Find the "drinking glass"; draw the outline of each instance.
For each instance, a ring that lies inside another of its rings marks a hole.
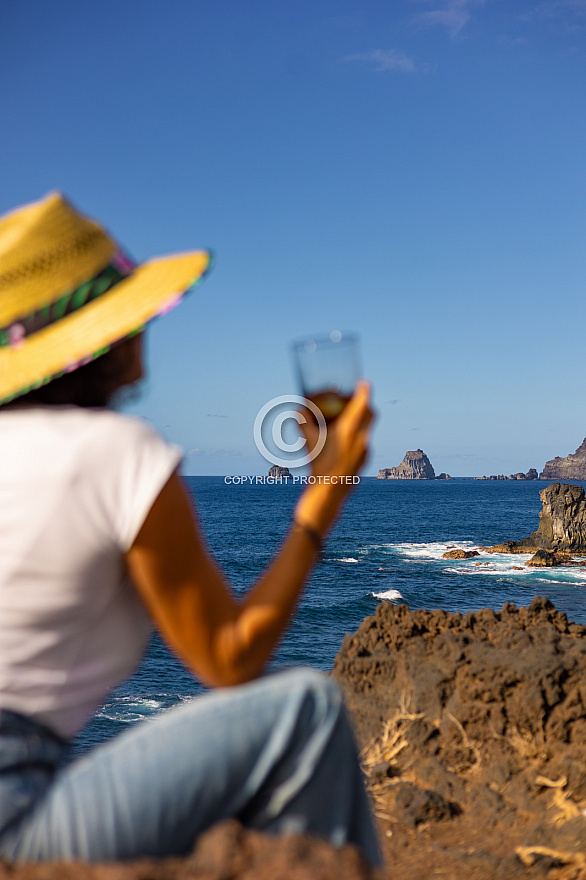
[[[318,336],[298,341],[293,344],[294,365],[303,396],[314,403],[321,411],[327,423],[333,421],[341,412],[354,393],[355,386],[361,374],[359,340],[356,334],[344,334],[336,330],[325,336]]]

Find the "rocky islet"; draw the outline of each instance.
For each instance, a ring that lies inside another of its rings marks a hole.
[[[377,479],[406,479],[410,480],[421,479],[436,479],[435,472],[428,457],[420,448],[414,451],[407,451],[403,460],[398,466],[379,470]],[[449,479],[448,474],[443,474],[442,479]]]
[[[275,465],[273,465],[269,470],[268,477],[272,479],[285,479],[292,478],[289,468]]]

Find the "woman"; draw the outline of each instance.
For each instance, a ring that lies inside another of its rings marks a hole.
[[[345,483],[315,483],[300,496],[289,533],[271,566],[241,601],[235,598],[205,545],[192,506],[177,472],[181,453],[143,424],[108,408],[118,390],[142,377],[142,329],[149,320],[167,310],[209,267],[209,254],[197,252],[133,266],[103,229],[55,193],[0,218],[0,855],[15,860],[78,859],[96,861],[186,853],[200,830],[233,815],[247,826],[272,831],[306,831],[326,836],[336,845],[354,841],[373,863],[380,858],[352,739],[338,692],[328,679],[310,670],[293,670],[259,679],[290,618],[324,539],[349,490]],[[68,742],[113,686],[136,668],[154,625],[195,675],[218,690],[142,724],[75,761],[68,761]],[[368,386],[363,382],[333,428],[313,467],[315,475],[354,475],[365,461],[371,418]],[[308,443],[316,440],[308,424]]]

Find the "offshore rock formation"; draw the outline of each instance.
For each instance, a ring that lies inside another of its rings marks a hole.
[[[571,555],[565,551],[559,552],[551,551],[544,549],[538,549],[534,555],[524,564],[528,567],[549,567],[566,564],[574,564]]]
[[[556,483],[551,484],[540,491],[542,507],[538,529],[526,538],[519,541],[509,541],[485,549],[489,552],[498,553],[521,553],[534,552],[539,549],[556,552],[557,559],[552,563],[536,562],[532,564],[561,564],[571,561],[570,557],[564,559],[561,551],[586,554],[586,495],[582,486]]]
[[[564,458],[558,456],[552,460],[547,461],[541,474],[539,479],[579,480],[581,481],[586,480],[586,437],[574,454],[571,454]]]
[[[527,473],[520,472],[515,474],[511,474],[509,477],[510,480],[536,480],[539,478],[537,470],[534,468],[530,468]]]
[[[437,481],[438,480],[453,480],[454,478],[448,474],[444,472],[443,472],[436,476]]]
[[[537,530],[521,543],[548,550],[566,550],[586,552],[586,498],[583,486],[554,483],[539,491],[543,506],[540,516],[540,522]]]
[[[449,559],[466,559],[478,556],[481,554],[476,550],[466,551],[462,549],[452,549],[442,554],[442,558]]]
[[[291,478],[292,476],[288,467],[282,467],[275,465],[270,468],[268,475],[269,478]]]
[[[400,465],[396,467],[382,469],[378,471],[377,479],[435,479],[435,472],[427,456],[420,448],[415,451],[408,451]]]
[[[487,476],[477,477],[474,479],[487,480],[535,480],[539,479],[538,471],[534,468],[530,468],[527,473],[520,472],[512,474],[508,477],[504,474]]]

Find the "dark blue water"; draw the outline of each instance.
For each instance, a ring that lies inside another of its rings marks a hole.
[[[449,481],[382,481],[363,477],[330,538],[324,556],[308,584],[296,618],[275,656],[275,665],[306,664],[322,669],[330,669],[344,634],[355,630],[366,615],[372,614],[380,601],[406,602],[411,608],[432,607],[463,611],[485,607],[500,608],[505,601],[527,605],[536,594],[545,595],[577,622],[586,623],[586,568],[524,569],[525,557],[482,554],[469,560],[447,560],[440,558],[447,546],[470,548],[523,538],[537,528],[541,502],[538,494],[547,482],[453,480]],[[238,594],[246,590],[270,561],[286,531],[301,490],[298,485],[226,485],[222,477],[193,477],[185,479],[195,500],[208,543]],[[202,688],[155,637],[138,672],[113,693],[79,737],[76,745],[79,751],[120,731],[138,719],[161,711],[200,692]]]

